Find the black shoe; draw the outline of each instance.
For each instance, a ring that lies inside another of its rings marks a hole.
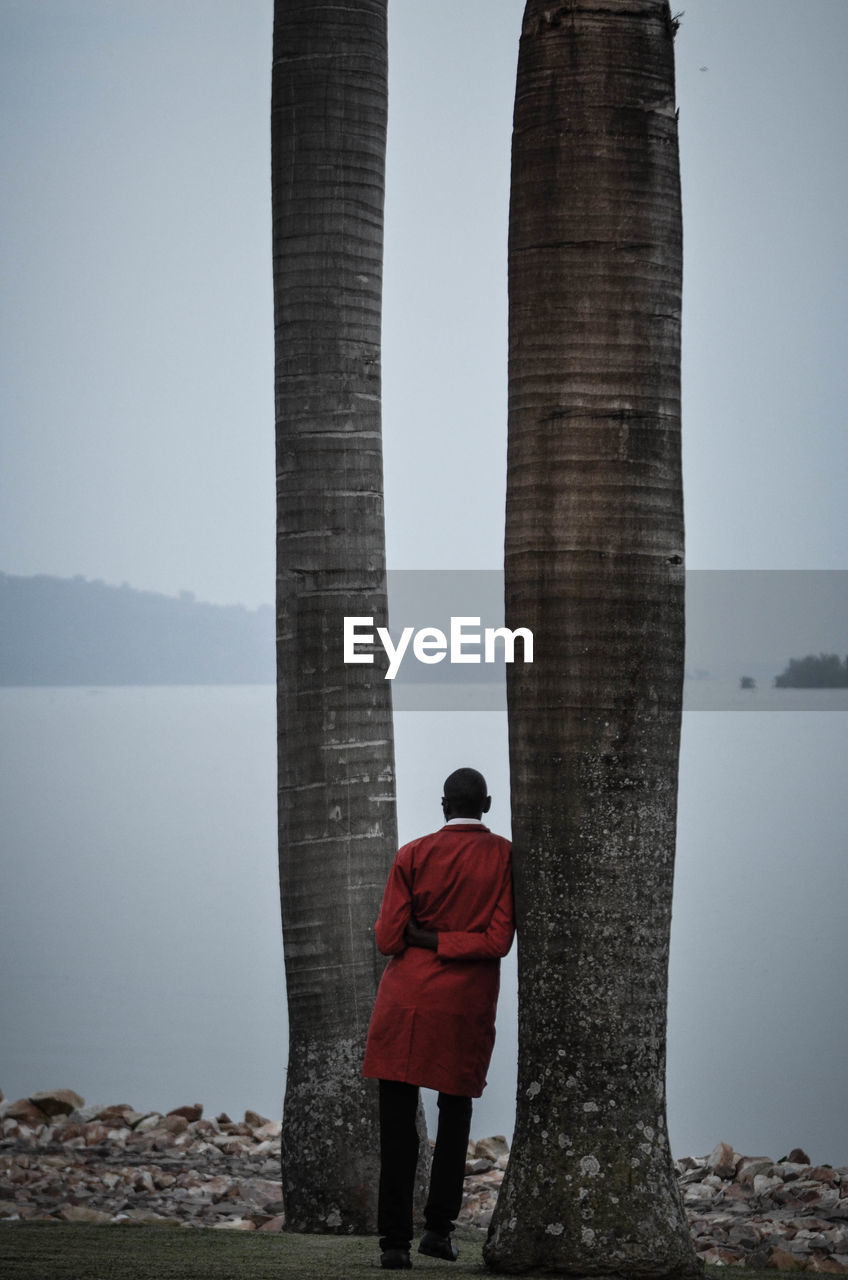
[[[381,1254],[381,1267],[385,1269],[411,1269],[412,1265],[409,1250],[398,1248],[384,1250]]]
[[[457,1247],[452,1241],[449,1235],[444,1236],[432,1231],[426,1230],[419,1244],[418,1252],[427,1256],[449,1261],[455,1261],[459,1255],[459,1251]]]

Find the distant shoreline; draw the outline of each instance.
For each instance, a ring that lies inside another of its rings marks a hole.
[[[241,605],[221,606],[197,601],[189,591],[174,597],[80,578],[66,579],[51,576],[17,577],[0,572],[0,687],[27,687],[273,684],[276,677],[274,608],[269,604],[250,610]]]

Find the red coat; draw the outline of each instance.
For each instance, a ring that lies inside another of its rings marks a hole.
[[[402,1081],[447,1093],[475,1097],[482,1093],[495,1036],[495,1017],[500,975],[500,958],[508,953],[514,936],[510,843],[481,824],[450,824],[399,849],[390,873],[376,926],[376,941],[381,952],[392,957],[382,977],[369,1029],[362,1075]],[[403,933],[413,914],[421,928],[438,932],[438,951],[405,945]]]

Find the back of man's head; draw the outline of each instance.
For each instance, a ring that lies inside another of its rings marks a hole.
[[[489,809],[487,786],[486,781],[482,774],[473,768],[460,768],[451,773],[444,782],[443,797],[453,816],[478,818]]]

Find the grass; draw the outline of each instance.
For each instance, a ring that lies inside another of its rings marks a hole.
[[[247,1233],[207,1229],[131,1226],[94,1226],[41,1222],[7,1224],[0,1227],[0,1274],[7,1280],[353,1280],[380,1272],[378,1247],[375,1238]],[[482,1234],[460,1231],[456,1235],[462,1258],[453,1265],[413,1254],[413,1269],[436,1280],[437,1273],[455,1280],[476,1280],[490,1275],[482,1261]],[[781,1273],[724,1267],[706,1267],[707,1280],[774,1280]]]

